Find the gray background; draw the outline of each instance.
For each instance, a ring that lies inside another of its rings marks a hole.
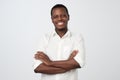
[[[120,0],[41,0],[0,0],[0,80],[39,80],[40,78],[40,74],[35,74],[33,71],[33,56],[35,52],[37,43],[38,43],[40,36],[44,33],[50,31],[51,31],[55,28],[51,22],[50,15],[50,11],[51,7],[57,3],[62,3],[66,5],[68,7],[70,14],[69,29],[76,32],[77,33],[81,33],[84,37],[85,41],[86,53],[86,65],[83,69],[79,69],[79,80],[120,80],[120,56],[120,4]]]

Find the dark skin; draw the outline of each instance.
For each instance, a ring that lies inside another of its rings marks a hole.
[[[38,66],[34,71],[37,73],[53,74],[62,73],[66,72],[72,69],[79,68],[80,67],[78,63],[73,59],[76,55],[78,52],[79,51],[73,51],[70,56],[67,60],[55,61],[50,60],[48,56],[42,52],[37,52],[37,54],[35,54],[35,59],[40,60],[43,62],[43,63]]]
[[[55,30],[60,37],[62,38],[67,31],[68,29],[67,28],[67,24],[69,20],[69,16],[65,10],[64,8],[57,8],[53,9],[51,18],[53,23],[55,27]]]
[[[40,60],[43,62],[43,63],[38,66],[34,71],[37,73],[53,74],[64,73],[73,69],[80,68],[80,66],[74,59],[74,58],[78,52],[77,50],[74,50],[71,54],[67,60],[63,60],[55,61],[50,60],[50,59],[45,53],[38,51],[35,55],[35,59]],[[67,28],[67,24],[69,20],[69,16],[64,8],[54,8],[52,12],[52,14],[51,18],[53,23],[55,27],[55,30],[60,37],[61,38],[64,36],[68,29]]]

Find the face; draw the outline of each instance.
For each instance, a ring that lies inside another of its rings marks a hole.
[[[57,30],[66,29],[67,28],[67,24],[69,19],[69,17],[65,9],[63,8],[57,8],[53,9],[51,18],[54,25]]]

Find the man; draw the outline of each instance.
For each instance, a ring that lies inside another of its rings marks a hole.
[[[60,4],[56,4],[51,10],[51,18],[53,23],[55,27],[55,30],[50,34],[46,34],[42,39],[41,37],[40,45],[39,49],[35,55],[35,59],[34,72],[37,73],[41,73],[41,80],[78,80],[77,77],[77,68],[79,68],[83,67],[85,60],[84,49],[83,40],[80,34],[79,36],[78,36],[74,34],[69,31],[67,26],[69,19],[69,14],[67,9],[64,5]]]

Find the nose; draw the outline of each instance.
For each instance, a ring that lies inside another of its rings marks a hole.
[[[60,16],[59,15],[58,20],[62,20],[62,16]]]
[[[66,17],[63,15],[59,15],[58,18],[60,20],[64,19]]]

